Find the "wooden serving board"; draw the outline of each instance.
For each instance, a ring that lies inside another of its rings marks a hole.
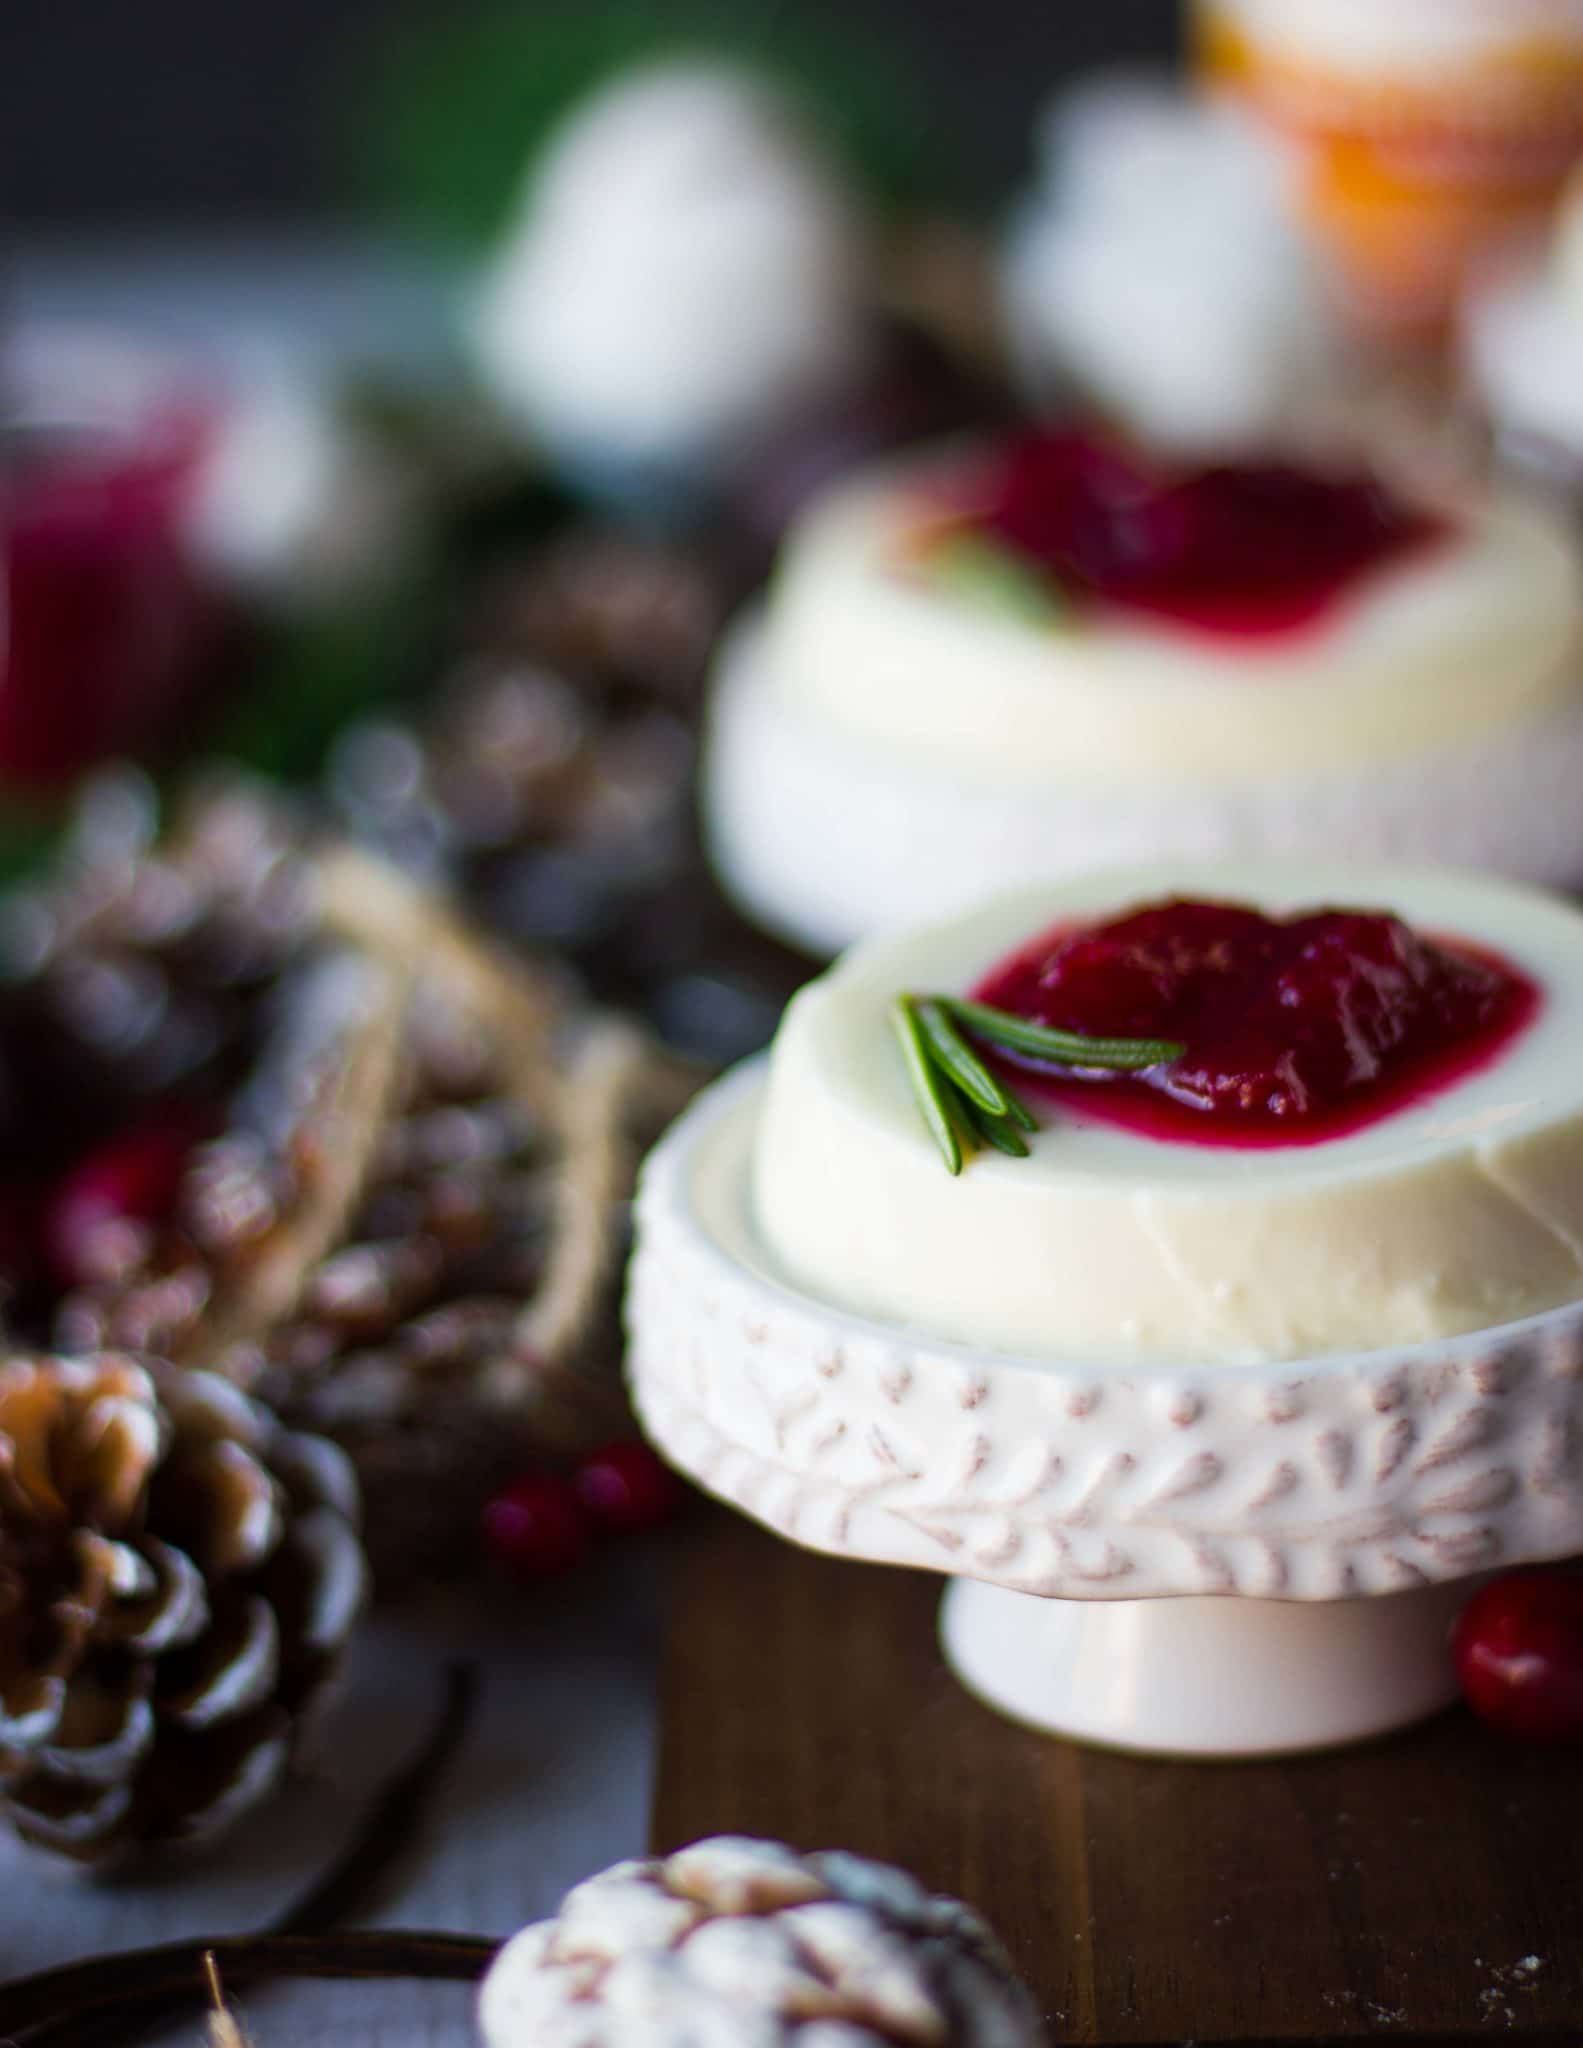
[[[945,1670],[934,1639],[940,1579],[805,1554],[733,1516],[709,1510],[678,1560],[665,1661],[652,1842],[662,1851],[711,1831],[765,1833],[807,1848],[841,1846],[893,1861],[981,1908],[1038,1992],[1054,2040],[1087,2043],[1315,2042],[1375,2035],[1401,2043],[1583,2043],[1583,1755],[1504,1744],[1459,1710],[1392,1740],[1328,1756],[1251,1764],[1151,1761],[1099,1752],[1020,1730],[971,1700]]]

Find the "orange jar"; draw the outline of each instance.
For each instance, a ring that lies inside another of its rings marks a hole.
[[[1193,0],[1196,63],[1210,85],[1239,95],[1301,149],[1307,161],[1305,192],[1309,217],[1336,262],[1342,284],[1361,326],[1374,333],[1426,335],[1444,325],[1467,269],[1489,248],[1533,228],[1549,208],[1568,167],[1583,154],[1583,0]]]

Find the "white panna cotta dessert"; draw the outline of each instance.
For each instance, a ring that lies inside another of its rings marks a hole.
[[[630,1301],[631,1373],[640,1413],[665,1451],[713,1490],[805,1545],[953,1573],[944,1638],[959,1675],[995,1704],[1038,1725],[1137,1748],[1248,1754],[1354,1739],[1429,1712],[1452,1695],[1444,1629],[1471,1572],[1583,1548],[1583,1066],[1583,914],[1556,898],[1504,882],[1423,869],[1171,862],[1040,885],[856,950],[793,1000],[770,1055],[717,1084],[675,1127],[644,1170]]]
[[[704,822],[722,879],[757,920],[818,952],[1034,876],[1054,876],[1121,860],[1350,852],[1354,857],[1429,860],[1558,885],[1583,880],[1583,812],[1573,798],[1583,767],[1583,543],[1544,506],[1501,490],[1431,505],[1364,473],[1327,474],[1270,463],[1184,468],[1072,430],[935,450],[839,485],[795,527],[764,606],[727,640],[715,689],[704,766]]]

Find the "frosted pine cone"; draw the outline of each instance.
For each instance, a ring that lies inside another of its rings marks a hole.
[[[84,1360],[14,1357],[0,1366],[0,1810],[26,1841],[87,1865],[116,1864],[158,1846],[195,1842],[222,1831],[270,1793],[360,1610],[366,1577],[356,1530],[356,1484],[346,1457],[325,1441],[286,1433],[258,1405],[211,1376],[106,1354]]]
[[[530,1927],[503,1948],[480,1992],[480,2022],[486,2048],[1037,2048],[1044,2039],[1029,1996],[990,1933],[969,1907],[933,1896],[900,1870],[837,1851],[801,1856],[777,1843],[722,1837],[695,1844],[667,1858],[621,1863],[572,1890],[555,1919]]]

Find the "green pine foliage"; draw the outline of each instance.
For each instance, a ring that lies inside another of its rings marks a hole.
[[[454,247],[485,247],[506,222],[525,169],[552,129],[579,99],[630,64],[693,57],[733,58],[781,82],[809,111],[881,205],[901,208],[947,199],[952,182],[940,137],[931,130],[928,101],[898,51],[799,7],[796,17],[770,0],[566,0],[544,7],[523,0],[424,28],[414,27],[390,48],[371,85],[370,169],[375,198],[407,225],[419,225]]]

